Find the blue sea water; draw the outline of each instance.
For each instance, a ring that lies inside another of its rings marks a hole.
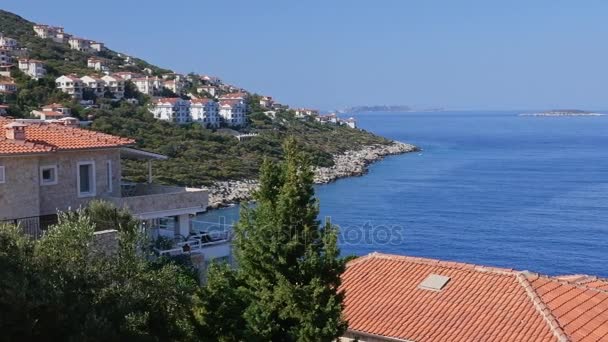
[[[322,217],[328,217],[342,229],[341,247],[344,254],[362,255],[375,251],[435,258],[533,271],[548,274],[564,274],[581,273],[608,276],[608,117],[519,117],[517,112],[435,112],[431,113],[368,113],[356,115],[361,128],[394,139],[415,144],[422,148],[423,152],[389,157],[371,166],[368,174],[362,177],[344,179],[317,188]],[[223,216],[230,222],[238,216],[238,207],[209,212],[202,217],[207,221],[214,221]]]

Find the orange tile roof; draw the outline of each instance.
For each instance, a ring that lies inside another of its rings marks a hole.
[[[544,276],[525,272],[429,259],[374,253],[351,261],[342,277],[341,290],[345,291],[344,314],[349,323],[349,331],[353,334],[369,334],[382,337],[418,341],[608,341],[608,281],[592,277],[582,276],[577,279]],[[449,277],[450,281],[439,291],[419,289],[419,284],[431,274],[435,274]]]
[[[3,131],[0,136],[0,155],[25,154],[60,151],[71,150],[79,150],[103,148],[111,148],[134,145],[134,140],[88,130],[49,123],[25,123],[26,141],[17,141],[6,138]],[[0,126],[4,130],[4,126],[16,122],[16,120],[8,118],[0,117]]]

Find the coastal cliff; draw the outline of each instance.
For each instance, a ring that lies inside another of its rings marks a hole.
[[[317,184],[326,184],[341,178],[364,175],[366,173],[370,164],[380,160],[386,156],[407,153],[417,151],[420,149],[413,145],[395,141],[386,145],[379,144],[369,145],[357,150],[353,150],[333,156],[334,165],[330,167],[316,167],[314,170],[315,174],[314,181]],[[209,208],[217,208],[244,201],[250,200],[253,191],[257,188],[258,184],[257,180],[242,180],[238,181],[217,182],[212,186],[208,188],[210,193],[209,198]]]

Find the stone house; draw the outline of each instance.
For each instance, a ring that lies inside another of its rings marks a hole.
[[[198,253],[207,260],[215,258],[230,258],[231,252],[229,234],[212,235],[195,226],[192,218],[198,213],[205,211],[208,204],[208,192],[200,189],[157,185],[152,183],[152,161],[168,157],[133,148],[133,140],[74,127],[70,124],[35,122],[0,117],[0,126],[4,131],[0,139],[0,222],[18,224],[24,232],[36,237],[57,220],[56,212],[76,209],[95,199],[101,199],[129,209],[134,216],[141,220],[142,225],[153,238],[163,233],[175,238],[177,248],[157,252],[162,254]],[[121,181],[122,159],[147,160],[148,170],[148,182],[140,184]]]

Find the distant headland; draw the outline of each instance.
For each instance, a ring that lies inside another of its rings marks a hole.
[[[598,113],[580,110],[574,109],[554,109],[556,110],[551,110],[540,112],[530,113],[526,113],[518,114],[521,116],[578,116],[604,116],[605,114]]]
[[[367,105],[365,106],[355,106],[346,108],[338,111],[340,113],[351,113],[374,112],[430,112],[443,111],[443,108],[427,108],[423,109],[417,108],[413,108],[407,105]]]

